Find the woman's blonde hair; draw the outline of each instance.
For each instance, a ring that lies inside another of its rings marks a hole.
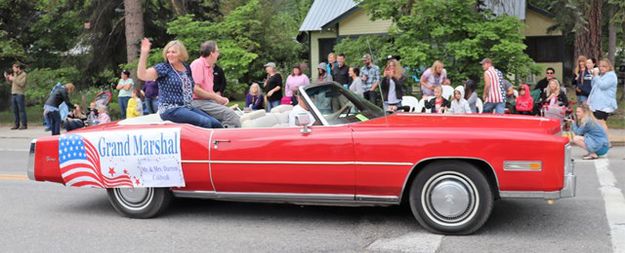
[[[556,79],[552,79],[548,82],[547,91],[547,97],[549,97],[550,96],[552,91],[551,90],[550,85],[552,82],[556,83],[557,90],[554,92],[558,92],[556,93],[559,94],[561,90],[560,84],[558,80]]]
[[[577,108],[581,108],[583,112],[583,117],[580,119],[578,119],[580,125],[584,125],[590,121],[597,121],[597,120],[594,115],[588,104],[584,104],[586,103],[582,104]]]
[[[404,72],[404,70],[399,62],[395,59],[392,59],[387,62],[385,69],[387,69],[392,65],[390,64],[394,64],[395,68],[393,75],[396,79],[400,79],[402,76]]]
[[[573,74],[575,75],[579,74],[580,69],[579,64],[581,62],[583,62],[583,65],[585,69],[587,59],[584,55],[580,55],[577,59],[577,63],[575,67],[574,72]]]
[[[444,65],[441,61],[437,60],[433,63],[433,64],[431,68],[435,75],[436,74],[442,74],[443,68],[444,70]],[[441,73],[437,73],[436,70],[438,68],[440,68]]]
[[[168,43],[163,49],[162,55],[165,61],[166,59],[167,61],[167,52],[170,48],[175,47],[178,49],[179,53],[179,57],[180,61],[184,62],[188,60],[189,57],[188,52],[186,48],[182,42],[178,40],[173,40]]]
[[[262,91],[259,85],[260,84],[254,83],[250,86],[249,93],[249,94],[254,95],[261,95],[262,93]],[[253,94],[252,92],[253,88],[256,88],[257,92],[257,94]]]
[[[604,63],[608,65],[608,71],[613,71],[614,69],[614,68],[610,60],[606,58],[604,58],[600,60],[598,65],[600,66],[602,62],[603,63]]]
[[[66,85],[65,83],[65,87],[67,91],[67,92],[72,93],[75,89],[75,87],[73,83],[67,83]]]

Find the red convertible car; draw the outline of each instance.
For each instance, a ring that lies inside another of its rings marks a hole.
[[[388,115],[378,107],[334,83],[322,83],[299,88],[310,114],[297,114],[298,126],[288,126],[290,106],[280,106],[267,113],[258,110],[241,116],[242,128],[226,129],[208,129],[162,121],[157,114],[95,126],[57,136],[39,138],[31,142],[28,175],[31,180],[53,182],[76,187],[97,187],[106,189],[112,206],[122,215],[134,218],[151,218],[162,212],[173,197],[320,205],[371,206],[409,205],[417,221],[429,231],[446,234],[467,234],[475,232],[488,220],[496,200],[504,198],[537,198],[551,200],[575,196],[575,179],[569,141],[561,135],[560,124],[556,121],[538,117],[499,115],[465,115],[398,113]]]

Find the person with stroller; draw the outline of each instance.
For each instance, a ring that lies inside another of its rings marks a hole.
[[[55,90],[47,99],[44,106],[44,114],[51,130],[51,135],[59,135],[62,123],[61,119],[61,115],[59,109],[59,105],[64,102],[72,109],[74,108],[73,102],[72,104],[69,99],[69,94],[73,93],[75,89],[74,84],[68,83],[63,86]]]
[[[606,155],[609,149],[609,141],[607,133],[603,127],[598,122],[590,108],[587,104],[583,104],[578,106],[575,113],[577,120],[566,119],[572,123],[572,130],[575,135],[573,138],[573,142],[577,145],[586,150],[589,153],[583,156],[583,160],[592,160],[596,159],[600,156]]]

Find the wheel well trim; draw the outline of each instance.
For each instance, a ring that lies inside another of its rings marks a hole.
[[[416,171],[415,172],[415,168],[421,167],[429,163],[439,161],[447,161],[451,160],[464,161],[473,161],[482,162],[488,166],[488,168],[477,168],[486,173],[487,181],[492,184],[493,183],[491,177],[494,178],[495,187],[494,192],[497,199],[499,195],[499,183],[496,171],[495,170],[491,163],[483,159],[475,157],[449,156],[441,156],[439,157],[433,157],[425,158],[415,163],[413,167],[411,168],[404,181],[400,194],[399,199],[400,203],[403,203],[405,201],[404,196],[408,188],[408,184],[413,182],[420,170]]]

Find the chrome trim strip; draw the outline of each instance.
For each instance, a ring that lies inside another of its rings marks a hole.
[[[541,172],[542,170],[542,161],[534,160],[536,161],[504,161],[503,171],[524,171],[537,172]],[[531,168],[532,164],[539,164],[539,168]]]
[[[548,192],[540,191],[500,191],[500,196],[502,199],[507,198],[520,198],[541,199],[559,199],[560,197],[560,191],[546,191]]]
[[[30,144],[29,155],[27,169],[27,175],[30,180],[36,181],[35,176],[35,167],[34,169],[35,163],[34,165],[35,159],[35,152],[37,139],[33,139]]]
[[[499,189],[499,183],[498,179],[497,174],[493,166],[487,161],[483,159],[474,157],[429,157],[431,158],[426,158],[421,160],[414,164],[412,168],[411,168],[404,181],[400,194],[400,202],[403,198],[403,195],[408,182],[408,180],[416,167],[417,166],[423,162],[431,160],[446,159],[446,160],[453,159],[459,159],[474,160],[481,161],[487,164],[492,171],[495,176],[496,186],[497,184],[497,189]]]
[[[181,160],[181,164],[182,163],[197,164],[208,163],[211,161],[209,160]]]
[[[215,160],[213,161],[200,161],[204,163],[219,164],[260,164],[264,165],[269,164],[292,165],[355,165],[378,166],[410,166],[414,164],[407,162],[372,162],[350,161],[341,162],[323,161],[254,161],[232,160]],[[184,162],[189,160],[185,160]]]
[[[362,195],[342,194],[303,193],[272,193],[250,192],[226,192],[204,191],[194,191],[172,190],[173,194],[177,197],[210,199],[239,201],[278,202],[299,203],[347,205],[373,205],[392,205],[399,204],[399,198],[395,196]]]

